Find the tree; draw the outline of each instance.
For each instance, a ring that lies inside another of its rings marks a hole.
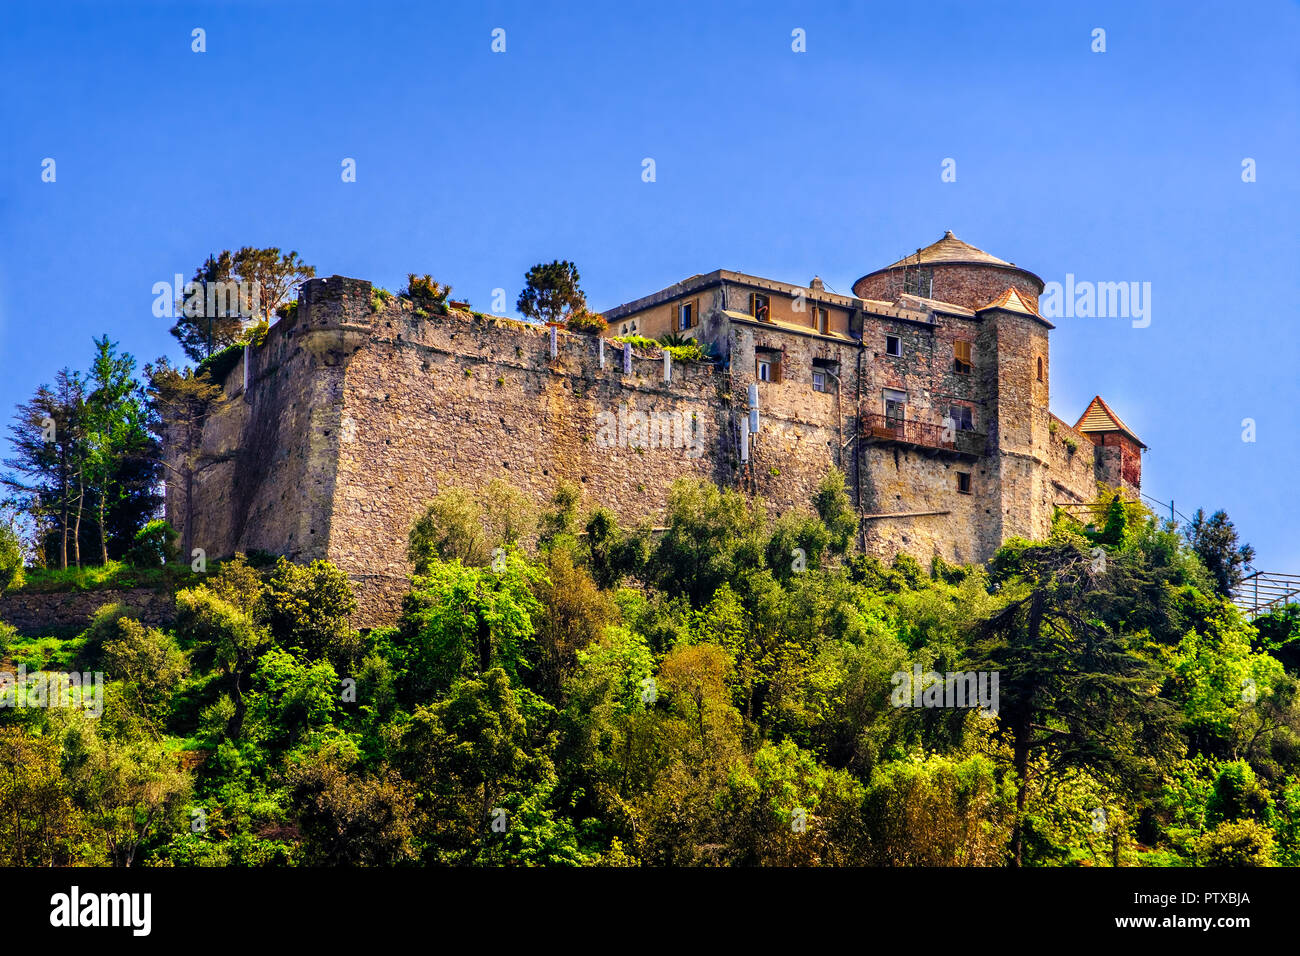
[[[821,481],[813,501],[814,509],[830,534],[830,551],[841,556],[846,553],[852,544],[859,523],[857,515],[845,490],[846,480],[844,472],[833,468]]]
[[[144,626],[130,617],[117,621],[117,636],[103,643],[104,668],[110,677],[124,681],[126,697],[153,727],[159,727],[168,712],[171,697],[188,671],[187,661],[171,636],[154,628]]]
[[[424,574],[415,576],[413,589],[406,597],[399,631],[406,662],[405,699],[412,702],[422,702],[450,687],[458,679],[501,667],[514,684],[522,684],[522,676],[537,664],[534,629],[540,607],[534,593],[540,574],[513,549],[496,568],[468,567],[457,561],[431,561]]]
[[[439,493],[413,525],[409,535],[408,558],[413,564],[416,575],[425,573],[435,559],[443,561],[458,560],[467,565],[480,566],[487,564],[491,558],[491,546],[482,525],[481,509],[466,489],[450,488]]]
[[[1205,833],[1197,843],[1196,849],[1199,865],[1207,867],[1265,867],[1273,865],[1274,837],[1271,831],[1253,820],[1226,821]]]
[[[357,606],[350,583],[344,573],[327,561],[317,560],[306,566],[297,565],[281,557],[268,578],[265,596],[266,618],[277,641],[282,647],[300,647],[311,660],[328,659],[345,673],[359,661],[361,641],[349,622]]]
[[[524,290],[519,296],[516,307],[521,314],[543,323],[561,322],[569,313],[585,313],[586,299],[579,285],[580,279],[576,266],[572,262],[556,260],[548,264],[537,264],[526,273]]]
[[[18,406],[14,421],[9,427],[14,454],[4,462],[14,472],[1,480],[17,493],[19,502],[36,522],[39,545],[48,563],[67,569],[71,544],[74,564],[80,565],[80,515],[84,501],[85,421],[85,383],[80,373],[64,368],[57,373],[53,387],[41,385],[31,400]]]
[[[994,580],[1004,597],[1004,604],[980,622],[973,650],[973,670],[999,674],[998,736],[1009,746],[1017,783],[1016,821],[1008,853],[1013,866],[1022,864],[1025,805],[1036,773],[1056,773],[1070,767],[1088,767],[1136,790],[1152,779],[1163,758],[1177,750],[1171,707],[1159,695],[1162,674],[1142,652],[1142,639],[1114,621],[1133,616],[1114,607],[1115,601],[1126,601],[1130,610],[1142,594],[1130,555],[1112,555],[1103,572],[1082,538],[1059,535],[1043,545],[1014,540],[1003,546],[993,561]]]
[[[618,587],[626,576],[641,574],[650,555],[650,533],[648,529],[629,535],[624,532],[612,511],[602,507],[592,512],[585,527],[589,571],[599,587],[609,589]]]
[[[762,511],[752,507],[745,497],[730,489],[723,490],[704,480],[677,479],[670,489],[668,507],[668,527],[649,563],[648,572],[658,587],[669,593],[684,593],[696,607],[704,604],[722,583],[738,580],[744,572],[762,567],[767,542]]]
[[[86,861],[78,857],[78,851],[92,840],[83,819],[72,801],[67,778],[60,767],[61,747],[56,735],[29,733],[24,727],[0,727],[0,866],[65,866]]]
[[[178,553],[176,545],[177,533],[166,520],[157,519],[151,521],[138,531],[131,548],[126,555],[128,563],[135,568],[144,569],[156,569],[175,560]]]
[[[1220,594],[1227,597],[1243,577],[1243,569],[1255,558],[1255,550],[1248,544],[1238,545],[1238,535],[1234,526],[1224,511],[1219,510],[1207,519],[1203,509],[1198,509],[1185,533],[1188,542],[1209,571]]]
[[[1000,780],[992,761],[980,755],[959,760],[935,754],[885,764],[872,776],[865,803],[866,827],[870,835],[870,864],[880,866],[995,866],[1001,864],[1014,819],[1014,784],[1008,779]]]
[[[538,653],[535,687],[549,700],[558,704],[563,686],[575,667],[577,653],[592,644],[617,617],[617,609],[610,597],[600,590],[587,572],[573,563],[572,555],[568,550],[556,548],[545,554],[545,577],[539,581],[536,592],[541,607],[535,630]]]
[[[237,737],[247,708],[245,689],[258,656],[271,644],[270,634],[243,611],[205,588],[193,588],[180,591],[176,596],[177,613],[176,632],[184,640],[193,642],[203,648],[223,674],[230,690],[234,705],[228,732]]]
[[[184,813],[193,786],[164,744],[147,737],[118,737],[106,733],[99,722],[73,715],[64,715],[62,766],[76,805],[84,812],[88,825],[106,841],[110,860],[117,866],[132,866],[141,847],[154,840],[164,840],[184,824]]]
[[[283,254],[277,246],[261,249],[247,246],[232,254],[228,249],[209,256],[196,271],[192,281],[199,284],[200,291],[178,304],[179,317],[171,332],[191,360],[198,363],[221,349],[240,342],[249,323],[260,319],[267,324],[279,313],[288,300],[290,294],[302,281],[315,276],[315,267],[304,263],[295,251]],[[242,283],[241,294],[231,295],[228,283]],[[256,290],[256,302],[241,299],[244,292],[251,298]]]
[[[330,748],[289,769],[289,800],[302,832],[304,861],[310,865],[341,866],[393,866],[414,856],[414,786],[386,766],[369,775],[362,773],[355,755],[340,748]]]
[[[511,547],[533,532],[537,523],[534,511],[526,496],[500,479],[495,479],[477,496],[462,488],[448,488],[438,494],[414,524],[408,538],[408,559],[414,564],[416,573],[420,575],[433,559],[445,561],[458,560],[467,565],[481,566],[490,563],[497,548]]]
[[[24,578],[23,569],[23,554],[21,540],[12,526],[8,524],[0,524],[0,595],[11,588],[21,586]]]
[[[117,354],[117,345],[104,336],[94,340],[96,352],[86,383],[91,390],[86,402],[85,424],[86,440],[86,471],[97,500],[97,521],[102,564],[109,562],[108,513],[127,498],[132,489],[123,486],[123,466],[129,460],[146,463],[147,467],[135,479],[139,486],[150,488],[161,470],[156,461],[157,447],[148,431],[143,389],[135,378],[136,360],[128,353]]]
[[[403,776],[416,784],[421,812],[420,829],[433,862],[472,862],[492,835],[493,810],[501,807],[511,793],[525,788],[541,769],[530,753],[527,723],[521,711],[519,697],[504,670],[492,667],[477,677],[457,681],[443,701],[418,708],[403,732],[398,759]]]

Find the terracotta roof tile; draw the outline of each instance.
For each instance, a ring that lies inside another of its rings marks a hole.
[[[956,238],[949,229],[940,240],[890,265],[885,269],[891,269],[904,266],[921,265],[932,263],[978,263],[1007,266],[1011,264]]]
[[[1037,304],[1033,298],[1025,295],[1013,287],[1007,287],[995,300],[984,306],[979,311],[986,309],[1000,308],[1037,316],[1039,315]]]
[[[1074,427],[1078,431],[1084,433],[1099,433],[1119,431],[1131,438],[1143,448],[1148,447],[1122,421],[1098,394],[1090,403]]]

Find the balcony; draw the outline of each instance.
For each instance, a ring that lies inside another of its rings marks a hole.
[[[969,430],[954,430],[945,434],[944,425],[895,417],[877,413],[869,413],[862,416],[862,440],[868,443],[891,443],[966,457],[977,458],[986,453],[987,435]]]

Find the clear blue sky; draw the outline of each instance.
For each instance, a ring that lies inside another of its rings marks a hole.
[[[1143,489],[1190,514],[1193,507],[1226,508],[1266,569],[1300,572],[1296,487],[1300,410],[1297,253],[1300,14],[1293,3],[745,4],[378,3],[5,3],[0,15],[0,399],[5,415],[62,365],[86,366],[93,336],[106,331],[142,360],[179,352],[152,308],[152,284],[193,270],[209,252],[247,244],[295,249],[318,268],[400,289],[407,271],[430,272],[486,312],[495,286],[514,300],[528,265],[558,257],[577,261],[592,305],[602,309],[719,266],[802,283],[818,272],[835,290],[952,230],[961,238],[1050,279],[1151,282],[1152,325],[1137,330],[1125,319],[1059,319],[1052,339],[1053,411],[1072,422],[1099,392],[1148,444]],[[207,53],[191,53],[192,28],[206,29]],[[356,158],[357,183],[341,182],[342,158]],[[657,183],[641,182],[642,158],[656,159]],[[491,30],[506,29],[506,53],[491,53]],[[57,182],[41,182],[43,158],[57,160]],[[806,30],[807,53],[791,52],[792,29]],[[1241,161],[1256,160],[1258,182],[1242,183]],[[955,158],[957,182],[941,183],[940,164]],[[1257,421],[1257,442],[1242,442],[1242,418]],[[1106,53],[1090,51],[1095,27],[1106,29]]]

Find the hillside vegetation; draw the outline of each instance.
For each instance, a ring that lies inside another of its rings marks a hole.
[[[2,638],[8,664],[105,673],[102,714],[39,706],[0,708],[0,861],[6,864],[225,865],[1293,865],[1300,861],[1300,707],[1296,700],[1295,615],[1243,621],[1189,542],[1137,504],[1117,500],[1087,528],[1062,514],[1047,541],[1009,541],[985,567],[923,566],[905,554],[888,564],[853,552],[854,518],[839,475],[831,474],[806,512],[769,520],[746,497],[702,483],[678,481],[667,496],[665,532],[621,528],[609,510],[582,511],[578,490],[565,485],[539,515],[509,486],[443,493],[410,532],[413,574],[397,626],[357,633],[348,622],[355,605],[346,576],[329,564],[231,560],[177,583],[178,619],[169,631],[144,626],[110,605],[72,640]],[[944,684],[899,691],[915,675],[981,674],[996,698],[968,706],[931,706]]]

